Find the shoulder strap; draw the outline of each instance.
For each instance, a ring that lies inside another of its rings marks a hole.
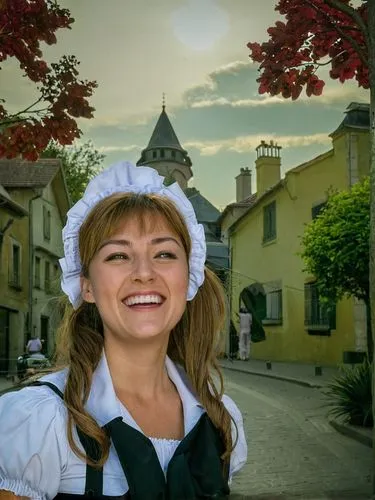
[[[85,495],[93,497],[101,497],[103,489],[103,468],[95,468],[87,464],[86,468],[86,472]],[[77,434],[86,454],[92,461],[96,462],[99,458],[100,454],[100,450],[96,441],[84,433],[77,427]],[[62,399],[64,399],[64,395],[56,385],[46,381],[36,381],[28,385],[31,386],[47,386]]]
[[[40,381],[36,381],[29,384],[28,383],[27,387],[32,386],[47,386],[54,392],[62,399],[64,399],[64,395],[63,394],[57,386],[49,382],[45,381],[44,382]]]

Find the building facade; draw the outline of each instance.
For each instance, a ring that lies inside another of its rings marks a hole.
[[[26,338],[26,329],[28,308],[29,278],[28,255],[29,239],[27,210],[13,199],[4,187],[0,184],[0,376],[16,373],[16,360],[19,353],[23,351]]]
[[[62,229],[65,224],[66,216],[70,203],[62,168],[59,159],[42,159],[34,163],[21,160],[0,160],[0,182],[6,189],[15,201],[27,211],[28,215],[25,219],[27,238],[25,257],[25,280],[28,280],[27,287],[27,296],[22,296],[23,306],[27,313],[27,318],[25,324],[25,342],[33,335],[40,337],[43,342],[43,349],[45,353],[50,355],[54,350],[54,340],[57,326],[61,318],[59,300],[61,295],[60,282],[60,274],[58,260],[63,256]]]
[[[285,361],[297,361],[329,365],[341,363],[345,351],[366,351],[366,314],[364,305],[353,299],[342,300],[334,307],[329,308],[320,301],[313,277],[305,274],[303,262],[299,254],[304,226],[317,216],[327,199],[327,193],[330,188],[342,190],[348,188],[369,173],[369,107],[364,104],[352,103],[347,109],[345,118],[337,129],[331,134],[332,148],[325,153],[287,172],[283,179],[280,174],[281,154],[279,146],[262,142],[257,149],[256,172],[256,193],[247,200],[247,208],[228,229],[230,244],[231,272],[231,317],[236,324],[241,292],[252,284],[260,284],[265,295],[262,322],[266,332],[266,340],[253,345],[252,355],[256,358]]]

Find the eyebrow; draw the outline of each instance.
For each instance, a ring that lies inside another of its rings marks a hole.
[[[105,240],[100,246],[98,250],[99,251],[104,247],[111,244],[116,245],[131,247],[132,247],[132,243],[128,240],[124,239],[108,239],[110,240]],[[150,243],[153,245],[158,245],[167,242],[173,242],[179,246],[181,247],[181,245],[178,241],[177,239],[167,236],[169,237],[159,237],[152,239]]]

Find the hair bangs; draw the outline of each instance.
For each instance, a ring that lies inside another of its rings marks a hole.
[[[176,234],[181,241],[188,258],[191,248],[191,239],[185,222],[178,209],[170,199],[153,194],[119,193],[104,199],[94,207],[81,227],[79,238],[80,253],[83,275],[87,274],[89,264],[104,240],[112,236],[130,220],[137,219],[142,234],[152,231],[165,224]]]

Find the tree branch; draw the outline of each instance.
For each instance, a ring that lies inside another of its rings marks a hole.
[[[348,41],[356,51],[361,61],[364,66],[368,66],[368,61],[365,53],[359,44],[339,26],[337,24],[327,13],[322,11],[314,4],[309,0],[304,0],[308,5],[320,14],[324,15],[328,21],[336,31],[340,34],[342,38]],[[324,0],[327,4],[339,10],[346,13],[343,9],[343,5],[341,2],[337,2],[337,0]],[[368,38],[368,34],[366,29],[365,39],[367,44]],[[358,15],[350,6],[345,6],[352,10]],[[352,17],[352,18],[355,22],[357,20]],[[366,47],[369,47],[368,43]],[[362,21],[363,24],[362,18],[360,18]]]
[[[356,22],[363,34],[365,38],[367,46],[369,46],[369,36],[368,29],[362,17],[358,14],[357,10],[349,5],[337,0],[323,0],[326,4],[346,14],[350,17]],[[374,0],[369,0],[372,1]]]
[[[29,113],[33,111],[30,111],[32,107],[36,106],[38,103],[42,101],[43,97],[41,96],[32,104],[23,110],[14,114],[10,115],[9,114],[9,118],[15,118],[19,116],[29,112]]]

